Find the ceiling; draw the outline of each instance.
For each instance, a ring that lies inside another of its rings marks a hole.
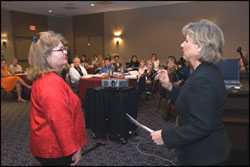
[[[79,15],[92,14],[97,13],[114,11],[131,9],[148,7],[157,6],[168,5],[173,4],[191,2],[189,1],[1,1],[1,9],[5,9],[10,10],[22,12],[42,15],[58,17],[74,16]],[[47,11],[51,9],[53,11],[51,14]],[[92,7],[91,4],[92,4],[96,5]]]

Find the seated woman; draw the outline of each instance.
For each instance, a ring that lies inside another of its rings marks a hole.
[[[30,89],[33,87],[28,85],[21,79],[21,78],[17,76],[13,76],[9,71],[7,68],[6,60],[4,59],[2,59],[1,62],[1,88],[2,88],[8,93],[9,93],[16,88],[17,96],[18,96],[17,101],[20,102],[26,102],[26,100],[22,99],[21,95],[22,89],[21,85],[22,85]]]
[[[175,85],[180,85],[184,84],[183,77],[181,73],[178,69],[177,62],[174,56],[169,56],[167,60],[167,68],[169,75],[170,81]]]
[[[79,91],[78,84],[79,86],[79,79],[83,76],[88,75],[87,71],[86,70],[83,66],[80,65],[80,59],[77,57],[76,56],[73,60],[73,64],[74,64],[71,68],[70,66],[69,72],[69,76],[72,90],[76,93],[80,92]]]
[[[89,63],[88,62],[85,54],[84,53],[81,57],[80,62],[81,62],[81,66],[85,67],[84,68],[88,67]]]
[[[144,59],[141,59],[140,61],[140,65],[138,70],[139,76],[139,77],[143,75],[145,70],[147,69],[146,64]]]
[[[138,87],[138,94],[141,94],[146,91],[151,91],[152,87],[152,82],[153,82],[155,77],[157,73],[156,72],[153,68],[153,62],[150,60],[148,60],[146,65],[147,69],[144,72],[139,78]]]
[[[97,57],[97,61],[96,61],[94,65],[93,63],[93,65],[95,69],[94,75],[95,74],[99,73],[100,69],[104,66],[104,61],[102,55],[98,55]]]
[[[169,56],[166,63],[166,67],[167,69],[170,82],[174,85],[183,85],[184,83],[184,78],[182,74],[179,70],[177,64],[177,62],[174,56]],[[168,99],[168,106],[170,106],[170,108],[168,108],[168,111],[171,116],[176,117],[177,115],[175,108],[175,102],[171,100],[169,100],[169,91],[161,86],[160,87],[160,93],[161,98],[165,98]]]
[[[136,55],[134,55],[132,56],[127,68],[132,68],[134,70],[138,70],[139,66],[139,63]]]
[[[157,54],[156,53],[152,53],[151,58],[152,63],[153,61],[154,66],[154,70],[159,70],[160,62],[158,58],[157,60]]]

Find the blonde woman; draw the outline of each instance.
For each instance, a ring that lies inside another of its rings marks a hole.
[[[223,53],[224,41],[223,33],[217,25],[208,20],[203,20],[194,23],[190,23],[183,27],[182,31],[186,39],[181,45],[183,52],[183,58],[191,63],[194,70],[189,79],[182,87],[172,84],[169,80],[168,74],[166,70],[159,70],[157,77],[160,81],[162,86],[170,92],[170,99],[175,100],[175,104],[178,115],[178,126],[165,128],[151,133],[152,139],[156,144],[160,145],[164,144],[168,149],[177,148],[178,157],[181,166],[192,166],[225,165],[226,162],[230,154],[231,146],[228,136],[224,129],[223,118],[222,118],[224,105],[227,99],[227,92],[225,88],[224,81],[220,73],[215,64],[221,59]]]
[[[72,91],[70,87],[66,84],[60,75],[60,71],[63,65],[67,63],[66,56],[67,52],[64,46],[66,42],[63,36],[52,31],[48,31],[46,32],[41,32],[34,37],[31,44],[28,58],[29,60],[30,68],[28,76],[33,82],[33,88],[31,94],[30,123],[30,151],[41,164],[41,165],[46,166],[54,165],[67,166],[71,165],[74,166],[78,164],[81,158],[81,148],[86,144],[85,125],[80,100]]]

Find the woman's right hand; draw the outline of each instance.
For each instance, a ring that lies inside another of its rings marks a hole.
[[[156,79],[159,79],[161,83],[162,86],[170,91],[172,90],[172,85],[169,79],[168,72],[167,70],[163,69],[162,69],[158,71],[157,74]]]
[[[76,166],[79,162],[80,161],[82,156],[81,153],[81,148],[72,156],[72,161],[74,162],[69,165],[72,166]]]

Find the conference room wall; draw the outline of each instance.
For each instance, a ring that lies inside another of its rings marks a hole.
[[[13,58],[17,58],[19,60],[19,64],[25,69],[25,68],[29,67],[28,60],[29,47],[30,47],[32,37],[39,32],[48,30],[48,21],[47,16],[26,13],[13,11],[9,11],[7,10],[1,9],[1,21],[1,34],[6,33],[8,37],[7,45],[6,49],[7,48],[4,56],[7,61],[7,64],[11,64],[13,59]],[[37,26],[35,31],[31,31],[29,25],[33,25]]]
[[[91,14],[85,15],[73,16],[73,20],[74,44],[75,57],[76,56],[80,57],[82,54],[86,54],[87,58],[92,58],[94,54],[105,56],[104,53],[104,24],[103,13],[98,13],[96,14]]]
[[[45,31],[48,29],[48,20],[47,16],[25,13],[21,12],[11,11],[12,29],[14,47],[15,57],[19,60],[19,64],[23,66],[23,68],[29,67],[28,62],[28,57],[30,45],[32,41],[31,42],[32,37],[38,33],[38,32]],[[31,31],[29,25],[35,25],[37,30]],[[17,38],[17,37],[21,37],[22,38]]]
[[[190,22],[197,21],[204,18],[211,20],[220,26],[224,33],[225,39],[225,43],[224,58],[236,58],[240,55],[236,51],[237,47],[241,46],[243,50],[249,52],[249,2],[240,1],[224,2],[206,2],[201,1],[197,2],[192,2],[180,4],[175,4],[163,6],[126,10],[110,12],[104,13],[104,25],[105,53],[118,53],[120,56],[123,62],[129,61],[132,55],[136,54],[139,58],[150,59],[151,53],[156,52],[162,63],[165,63],[168,56],[174,56],[178,58],[182,57],[182,50],[180,45],[185,39],[181,31],[183,26]],[[121,37],[122,41],[117,48],[113,40],[113,35],[116,30],[122,31]]]
[[[73,22],[73,18],[71,16],[67,17],[53,17],[49,16],[48,19],[48,30],[51,30],[55,32],[60,33],[64,36],[68,43],[70,51],[70,59],[72,59],[73,58],[75,54],[74,49],[74,40]]]
[[[4,47],[2,41],[1,42],[1,60],[2,58],[6,59],[6,60],[8,64],[11,63],[14,58],[14,48],[13,41],[12,30],[12,26],[10,14],[10,11],[1,9],[1,35],[6,34],[8,39],[7,42],[6,47]]]

